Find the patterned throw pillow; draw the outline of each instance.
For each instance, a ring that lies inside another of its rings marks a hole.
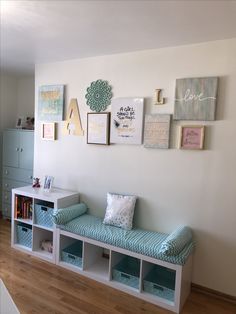
[[[136,196],[122,195],[107,193],[107,206],[105,216],[103,223],[106,224],[112,225],[128,230],[132,229],[132,225],[135,206],[136,200]]]

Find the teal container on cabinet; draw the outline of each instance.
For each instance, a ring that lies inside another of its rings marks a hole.
[[[32,248],[32,226],[26,224],[20,223],[18,223],[16,227],[17,229],[17,244],[19,244],[25,246],[29,248]]]
[[[128,256],[126,256],[113,268],[112,273],[113,280],[117,281],[121,283],[129,286],[136,289],[139,289],[139,284],[140,280],[139,275],[140,277],[140,260],[136,258]]]
[[[80,268],[82,268],[82,262],[83,242],[79,240],[62,250],[61,255],[61,260],[67,263],[71,264]]]
[[[50,228],[53,227],[53,221],[52,216],[53,212],[53,208],[46,206],[45,206],[41,204],[35,204],[34,209],[35,219],[35,223],[39,225],[45,226]]]

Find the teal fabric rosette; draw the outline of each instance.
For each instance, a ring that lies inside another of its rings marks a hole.
[[[105,111],[107,107],[110,103],[111,97],[112,99],[112,94],[111,90],[112,88],[108,83],[107,81],[101,80],[100,79],[96,81],[93,81],[89,87],[87,89],[87,95],[86,93],[85,97],[87,100],[87,105],[92,109],[90,110],[98,112],[102,111]]]

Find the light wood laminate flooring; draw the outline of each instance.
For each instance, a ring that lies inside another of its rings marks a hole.
[[[0,276],[8,289],[21,314],[72,314],[76,313],[81,314],[164,314],[173,313],[119,291],[77,274],[61,268],[55,265],[42,261],[27,254],[22,253],[10,247],[10,223],[0,219]],[[192,292],[187,301],[181,314],[236,314],[236,305],[196,292]]]

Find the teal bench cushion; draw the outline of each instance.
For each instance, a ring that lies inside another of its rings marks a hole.
[[[74,219],[63,226],[61,226],[62,229],[86,237],[112,245],[118,247],[155,258],[163,260],[175,264],[184,265],[188,257],[191,253],[194,247],[193,242],[189,242],[178,255],[175,256],[163,254],[160,250],[162,243],[167,239],[168,235],[163,233],[153,232],[140,229],[125,230],[120,228],[103,224],[103,220],[101,218],[86,214]]]

